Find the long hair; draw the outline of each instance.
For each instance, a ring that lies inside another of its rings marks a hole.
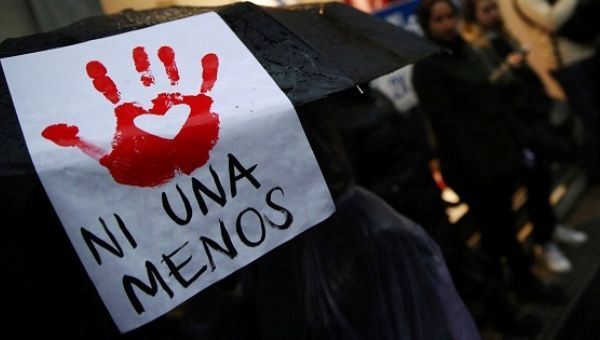
[[[480,25],[477,20],[476,11],[478,2],[483,0],[462,0],[462,18],[459,24],[459,31],[463,39],[468,43],[479,48],[487,48],[491,46],[491,42]],[[518,45],[513,37],[507,31],[503,23],[502,23],[499,29],[498,33],[513,44]]]
[[[446,2],[453,10],[454,14],[458,15],[458,10],[455,4],[450,0],[421,0],[419,6],[417,10],[418,20],[421,27],[426,36],[430,37],[429,27],[429,23],[431,16],[432,8],[435,3],[440,2]]]
[[[490,41],[477,21],[476,10],[478,1],[482,0],[462,0],[462,18],[459,24],[459,30],[461,35],[466,42],[474,46],[482,48],[490,47]]]

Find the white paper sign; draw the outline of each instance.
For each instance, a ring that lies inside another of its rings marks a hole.
[[[418,104],[418,100],[412,84],[412,75],[413,65],[408,65],[391,73],[378,78],[370,82],[370,86],[378,90],[388,98],[399,112],[405,112],[416,106]]]
[[[291,103],[253,56],[217,14],[209,13],[114,36],[58,49],[3,59],[2,63],[23,132],[36,169],[71,241],[119,329],[124,332],[153,320],[200,291],[328,217],[334,210],[332,199]]]

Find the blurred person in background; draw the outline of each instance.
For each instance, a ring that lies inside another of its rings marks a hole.
[[[482,57],[460,37],[458,30],[458,12],[451,0],[422,0],[418,12],[420,24],[427,37],[451,52],[437,54],[416,64],[413,75],[413,81],[422,109],[429,117],[438,145],[437,151],[444,177],[449,184],[469,206],[481,233],[481,247],[491,258],[488,279],[504,282],[502,258],[506,258],[512,277],[513,287],[521,297],[539,301],[556,302],[564,300],[564,292],[543,282],[531,273],[532,262],[516,239],[514,214],[512,210],[512,195],[517,186],[521,159],[519,144],[514,135],[513,109],[503,98],[500,91],[489,79],[490,71]],[[496,312],[511,309],[515,326],[532,333],[538,320],[511,307],[508,299],[496,299]]]
[[[343,99],[349,108],[336,113],[336,122],[342,134],[345,148],[351,161],[357,184],[369,189],[385,200],[395,210],[423,227],[441,249],[456,288],[478,325],[482,326],[488,321],[488,314],[485,303],[488,296],[497,296],[497,288],[492,281],[486,280],[484,267],[487,257],[478,249],[472,249],[467,246],[457,231],[457,227],[450,224],[446,211],[446,204],[442,201],[441,192],[432,175],[430,163],[433,156],[428,130],[423,115],[418,106],[404,111],[398,111],[392,102],[385,95],[366,84],[362,95],[356,95],[357,91],[346,91]]]
[[[596,181],[600,173],[600,69],[595,49],[594,41],[575,41],[561,34],[560,30],[574,14],[579,1],[571,0],[559,0],[555,1],[541,0],[499,0],[499,7],[507,29],[522,45],[531,47],[531,52],[528,58],[532,67],[539,73],[546,84],[558,83],[565,93],[572,111],[581,117],[583,125],[583,144],[580,151],[580,157],[583,164],[588,170],[588,178],[592,181]]]
[[[519,46],[518,42],[505,30],[496,0],[463,0],[463,20],[461,24],[461,32],[463,37],[484,60],[490,72],[489,79],[500,91],[504,99],[513,107],[515,114],[515,131],[520,133],[517,139],[522,150],[521,175],[528,192],[527,209],[533,225],[533,240],[536,244],[536,254],[545,267],[554,272],[560,273],[569,271],[572,267],[570,262],[562,253],[553,239],[569,244],[579,244],[587,240],[587,235],[558,223],[550,203],[551,178],[550,163],[568,155],[570,150],[567,136],[554,133],[549,117],[553,104],[552,99],[546,94],[543,86],[535,73],[527,66],[525,58],[528,51]]]

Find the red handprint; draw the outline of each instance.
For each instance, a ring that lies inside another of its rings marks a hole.
[[[199,93],[194,95],[182,95],[178,93],[159,93],[152,101],[152,108],[145,109],[135,102],[126,102],[115,107],[116,129],[112,142],[112,150],[108,153],[78,136],[78,127],[65,124],[54,124],[44,129],[42,136],[63,147],[76,147],[108,169],[115,181],[122,184],[144,187],[151,187],[166,183],[178,173],[189,174],[206,163],[209,158],[209,152],[218,141],[219,119],[216,113],[210,112],[213,101],[206,93],[211,90],[217,79],[218,65],[218,55],[210,53],[202,57],[202,83]],[[170,139],[151,134],[134,125],[134,118],[144,114],[164,116],[170,108],[177,105],[188,105],[190,113],[181,129],[174,138]],[[93,60],[86,65],[87,74],[92,79],[95,89],[113,104],[118,104],[120,100],[120,93],[112,79],[107,74],[107,70],[101,62]],[[149,69],[150,63],[143,47],[137,47],[132,51],[136,69],[141,75],[140,81],[146,86],[151,86],[155,81]],[[179,79],[179,75],[175,60],[175,54],[171,47],[163,46],[158,51],[159,58],[164,65],[168,77],[172,85],[176,85]]]

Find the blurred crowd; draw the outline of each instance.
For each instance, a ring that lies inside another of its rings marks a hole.
[[[576,13],[577,1],[560,0],[553,3],[542,0],[464,0],[459,4],[446,0],[422,0],[418,12],[420,24],[426,37],[446,50],[415,65],[413,80],[422,111],[428,120],[436,140],[435,154],[439,159],[444,179],[468,205],[481,235],[481,248],[487,257],[483,269],[487,287],[478,290],[482,295],[473,297],[472,282],[460,282],[454,274],[456,287],[468,306],[480,299],[488,312],[470,309],[478,322],[488,318],[503,331],[527,335],[535,334],[540,328],[540,319],[522,312],[511,297],[513,292],[521,299],[545,303],[562,303],[567,298],[562,288],[544,280],[533,273],[532,266],[537,263],[557,274],[572,270],[571,262],[561,251],[559,243],[580,244],[586,241],[586,235],[563,224],[557,219],[549,202],[552,183],[551,164],[571,160],[581,164],[590,182],[596,181],[599,173],[599,151],[600,63],[596,54],[598,32],[581,35],[562,30]],[[526,246],[518,242],[516,236],[515,214],[512,209],[512,195],[519,184],[527,189],[527,213],[533,226],[532,241]],[[560,132],[551,116],[566,109],[583,125],[579,141],[576,134]],[[453,253],[446,255],[451,273],[462,265],[452,260]]]

